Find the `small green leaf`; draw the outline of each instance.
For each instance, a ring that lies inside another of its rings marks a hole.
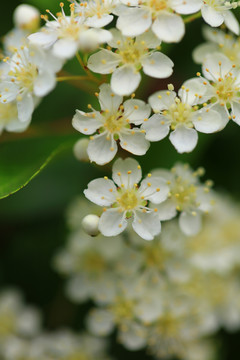
[[[65,150],[70,149],[79,137],[79,135],[72,134],[74,135],[52,136],[23,139],[15,141],[12,141],[0,144],[0,200],[18,191],[28,184],[37,174],[41,172],[44,168],[56,155]]]

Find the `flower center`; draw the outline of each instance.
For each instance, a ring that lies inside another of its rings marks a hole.
[[[172,104],[169,109],[169,110],[164,112],[164,113],[169,119],[171,121],[171,125],[172,129],[175,129],[177,125],[182,124],[184,124],[188,127],[193,127],[191,119],[193,110],[191,106],[187,104],[177,101],[176,104]]]
[[[18,83],[21,88],[28,89],[29,91],[33,91],[33,85],[34,81],[38,74],[37,66],[35,64],[29,63],[28,62],[27,66],[23,66],[18,64],[17,65],[14,70],[10,71],[9,75],[13,77],[13,81],[14,80]]]
[[[60,26],[58,29],[59,38],[63,38],[72,39],[76,41],[79,37],[79,33],[81,29],[81,27],[75,19],[72,16],[68,22],[67,18],[62,17],[58,19]]]
[[[88,252],[90,253],[85,254],[83,260],[81,258],[81,261],[83,261],[83,266],[86,271],[94,273],[98,273],[103,272],[106,266],[105,262],[103,258],[100,254],[92,252]]]
[[[230,76],[225,77],[227,78],[219,78],[219,79],[218,83],[215,83],[214,86],[216,90],[216,95],[217,99],[225,103],[232,101],[237,95],[237,93],[240,89],[239,87],[236,87],[235,81],[237,80],[236,79]]]
[[[123,320],[130,320],[133,318],[134,302],[130,300],[120,299],[116,299],[116,300],[115,304],[110,307],[110,308],[113,313],[114,314],[116,323],[122,323]]]
[[[164,267],[165,255],[161,247],[159,245],[157,246],[151,246],[147,247],[144,249],[144,253],[146,261],[147,266],[152,267],[156,267],[160,270],[162,270]]]
[[[122,115],[122,112],[117,112],[117,113],[110,115],[110,117],[108,113],[106,113],[105,117],[105,121],[104,126],[108,132],[109,132],[112,134],[119,133],[124,126],[128,126],[128,122],[126,120]]]
[[[138,199],[136,195],[136,191],[135,189],[131,189],[123,192],[119,198],[117,200],[119,204],[123,210],[132,210],[136,208],[138,204]]]
[[[177,210],[181,211],[192,206],[196,207],[196,195],[197,187],[193,184],[189,183],[189,181],[185,180],[184,180],[180,177],[179,176],[176,180],[174,185],[171,189],[171,195],[172,197],[175,201]]]
[[[166,9],[168,6],[168,0],[147,0],[147,6],[151,9],[153,13],[158,13],[162,11],[162,10],[166,10]]]
[[[95,0],[84,3],[84,5],[86,8],[84,12],[84,15],[87,17],[97,16],[99,18],[106,14],[110,14],[115,7],[114,5],[109,2],[106,3],[104,0]]]
[[[127,39],[119,49],[118,52],[119,54],[122,58],[122,63],[125,64],[133,64],[137,67],[141,68],[141,64],[140,59],[145,53],[147,51],[144,42],[138,42],[131,39]]]
[[[0,314],[0,336],[6,336],[14,333],[15,327],[15,320],[13,314],[9,312],[9,314],[6,310],[5,313]]]

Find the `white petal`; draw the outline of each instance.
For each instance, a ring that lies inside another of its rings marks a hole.
[[[153,33],[151,29],[149,29],[142,34],[136,37],[136,42],[144,42],[146,46],[146,48],[153,49],[154,49],[160,45],[161,44],[161,40]]]
[[[170,76],[172,74],[174,65],[170,58],[168,57],[164,54],[160,52],[155,52],[150,55],[145,57],[142,61],[142,64],[144,73],[152,77],[157,78],[166,78]]]
[[[129,188],[133,188],[135,183],[139,183],[142,177],[142,172],[138,162],[134,159],[130,158],[128,158],[124,160],[119,158],[113,165],[112,172],[113,172],[113,176],[112,177],[114,181],[120,188],[122,183],[123,184],[127,187],[129,184]],[[128,174],[129,170],[131,173],[131,175]],[[120,176],[118,175],[120,172]]]
[[[172,104],[175,104],[175,100],[176,94],[174,91],[169,91],[161,90],[163,91],[159,91],[150,96],[148,100],[154,112],[159,112],[163,110],[167,110]]]
[[[25,131],[28,127],[31,121],[31,117],[30,116],[29,120],[22,122],[17,118],[13,119],[7,123],[5,127],[7,131],[12,132],[21,132]]]
[[[206,78],[210,80],[217,81],[219,77],[223,77],[223,79],[225,75],[229,73],[229,72],[232,68],[232,64],[230,60],[223,54],[219,53],[213,53],[207,57],[203,64],[203,73]],[[210,71],[206,71],[207,68]],[[218,64],[221,63],[221,66]]]
[[[127,220],[123,217],[125,213],[119,212],[116,208],[114,209],[108,209],[101,215],[99,223],[99,229],[101,233],[105,236],[115,236],[119,234],[124,231],[127,226]]]
[[[34,83],[34,94],[37,96],[42,97],[46,95],[51,91],[53,90],[56,84],[56,78],[54,74],[52,72],[48,71],[43,71],[45,72],[40,72]]]
[[[113,27],[110,31],[112,35],[112,39],[108,42],[109,45],[114,48],[118,48],[121,47],[126,39],[118,29],[114,28]]]
[[[168,196],[169,192],[169,188],[165,179],[156,176],[152,176],[152,177],[144,179],[141,183],[141,185],[139,189],[139,192],[145,199],[150,201],[155,204],[158,204],[166,200]]]
[[[208,55],[213,53],[219,51],[219,47],[218,44],[207,42],[196,47],[193,52],[192,57],[193,55],[193,60],[198,64],[202,64]]]
[[[223,14],[224,18],[224,22],[228,29],[237,35],[239,35],[239,23],[235,16],[234,15],[231,11],[227,11]]]
[[[187,90],[188,88],[188,92],[185,91],[181,88],[178,93],[179,96],[182,100],[182,102],[186,103],[192,106],[193,105],[199,104],[203,103],[209,99],[207,98],[206,98],[205,94],[207,90],[207,85],[202,84],[204,83],[202,82],[206,81],[200,78],[192,78],[183,83],[183,85]]]
[[[183,37],[185,32],[185,28],[184,23],[181,17],[181,16],[167,12],[163,12],[158,15],[152,26],[152,29],[156,36],[163,41],[168,43],[179,42]]]
[[[157,141],[161,140],[167,136],[169,132],[170,124],[166,121],[165,117],[159,114],[155,114],[149,118],[148,121],[146,121],[142,124],[141,129],[144,129],[146,132],[146,139],[150,141]]]
[[[87,199],[98,205],[103,206],[109,206],[113,203],[115,202],[116,198],[115,199],[115,194],[117,190],[115,185],[112,180],[100,178],[96,179],[95,179],[88,184],[88,188],[84,190],[84,193]]]
[[[25,121],[29,121],[29,117],[30,119],[34,110],[34,105],[32,96],[29,93],[22,98],[22,100],[17,102],[18,113],[18,117],[20,121],[25,122]]]
[[[93,139],[90,140],[87,151],[90,161],[93,161],[100,165],[103,165],[109,162],[113,159],[117,152],[117,146],[116,142],[113,138],[112,136],[108,136],[106,135],[108,134],[104,133],[103,134],[95,135]]]
[[[108,14],[104,14],[99,17],[98,15],[95,15],[91,17],[87,17],[85,24],[90,27],[100,28],[105,26],[109,24],[113,19],[113,15]]]
[[[3,103],[7,103],[11,102],[15,100],[18,94],[18,88],[14,83],[8,82],[3,82],[1,83],[0,84],[0,96],[1,94],[0,101]]]
[[[169,220],[175,217],[177,213],[175,204],[174,203],[171,199],[167,199],[167,200],[163,202],[160,204],[156,205],[156,207],[158,210],[157,214],[158,214],[159,219],[162,221]]]
[[[99,97],[98,97],[101,108],[101,110],[106,110],[106,109],[110,111],[110,113],[118,110],[119,107],[123,100],[122,96],[119,96],[113,93],[111,88],[109,84],[102,84],[100,87]]]
[[[120,57],[116,54],[111,51],[104,49],[99,51],[95,54],[91,55],[88,60],[88,67],[91,71],[102,74],[107,74],[111,73],[115,70],[118,65],[120,61]]]
[[[198,139],[198,136],[196,130],[187,128],[184,126],[179,126],[171,133],[169,138],[171,142],[179,153],[190,152],[196,147]]]
[[[109,311],[101,309],[94,309],[90,314],[87,319],[87,326],[90,332],[94,334],[94,335],[103,336],[109,335],[113,330],[114,328],[114,321],[113,316]]]
[[[200,111],[196,112],[194,116],[193,123],[195,127],[196,130],[199,131],[203,133],[211,133],[216,132],[222,129],[223,122],[222,121],[221,115],[217,112],[213,110],[205,111],[207,110],[203,109]]]
[[[145,138],[145,134],[140,132],[141,131],[137,128],[133,128],[133,129],[119,134],[120,144],[121,147],[129,152],[140,156],[146,154],[146,153],[150,146],[150,144]]]
[[[183,1],[178,1],[172,6],[175,11],[180,14],[186,14],[184,15],[191,14],[198,12],[201,8],[202,4],[202,0],[185,0]]]
[[[147,9],[139,8],[127,8],[122,15],[119,16],[116,26],[121,31],[124,36],[129,36],[133,37],[139,35],[143,33],[151,27],[152,21],[151,13]]]
[[[233,118],[231,119],[239,125],[240,125],[240,104],[235,102],[232,105],[232,113],[231,115],[235,117]]]
[[[219,12],[215,10],[212,6],[207,5],[203,5],[201,10],[203,19],[204,19],[206,23],[213,27],[217,27],[221,25],[223,23],[224,19],[223,15]]]
[[[44,47],[44,48],[48,48],[52,46],[57,40],[58,36],[57,37],[57,32],[53,31],[41,31],[43,32],[38,32],[30,35],[28,38],[31,44]]]
[[[111,85],[112,89],[116,94],[121,95],[129,95],[133,93],[137,88],[141,80],[141,76],[139,72],[137,72],[135,68],[132,66],[125,65],[120,67],[114,71],[111,80]]]
[[[101,43],[105,43],[111,40],[112,39],[112,35],[109,30],[94,28],[90,28],[85,31],[81,32],[80,33],[79,40],[79,44],[78,42],[79,47],[82,51],[86,51],[88,52],[96,50]]]
[[[123,344],[125,348],[131,351],[134,351],[139,350],[145,347],[147,342],[146,340],[147,336],[146,331],[144,327],[139,325],[140,324],[130,322],[126,327],[126,330],[120,332],[119,337],[119,341]]]
[[[192,215],[191,213],[183,212],[182,214],[181,212],[179,219],[179,223],[180,227],[184,234],[188,235],[186,236],[191,236],[196,235],[200,230],[202,225],[201,216],[198,212],[196,215]]]
[[[96,130],[102,126],[102,123],[99,118],[102,116],[98,113],[92,113],[98,116],[91,116],[91,113],[87,114],[81,111],[77,110],[76,109],[76,113],[74,116],[72,120],[72,126],[78,131],[84,134],[89,135],[90,135],[96,132]]]
[[[144,102],[145,101],[135,99],[131,99],[124,102],[124,116],[130,120],[130,123],[132,123],[136,125],[141,125],[144,121],[144,119],[148,118],[151,112],[151,109],[149,105]]]
[[[160,221],[157,215],[157,213],[153,212],[149,213],[145,213],[140,211],[136,211],[132,225],[133,228],[136,233],[141,237],[146,240],[153,240],[154,236],[158,235],[159,234],[161,230],[161,226]]]
[[[213,107],[214,111],[216,111],[220,114],[222,122],[222,125],[221,130],[228,124],[229,120],[229,112],[227,108],[218,104]]]
[[[57,40],[53,47],[53,54],[57,57],[61,58],[62,59],[68,59],[73,58],[78,49],[77,42],[73,40],[67,39],[59,39],[61,40]]]

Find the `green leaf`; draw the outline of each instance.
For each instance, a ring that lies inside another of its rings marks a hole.
[[[57,136],[52,136],[33,138],[23,139],[15,141],[12,141],[0,144],[0,200],[18,191],[28,184],[34,177],[42,171],[45,167],[55,156],[61,152],[71,149],[74,143],[80,136],[76,134],[71,135]]]

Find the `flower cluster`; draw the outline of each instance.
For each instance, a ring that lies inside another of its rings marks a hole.
[[[157,358],[169,358],[174,356],[183,359],[199,359],[200,354],[205,359],[213,358],[214,348],[209,338],[218,330],[223,327],[229,330],[240,329],[240,288],[238,279],[240,262],[239,261],[240,248],[239,243],[239,207],[229,199],[219,194],[215,196],[217,201],[216,210],[204,218],[202,232],[197,235],[187,237],[180,232],[176,221],[172,220],[164,225],[161,235],[147,243],[129,228],[122,238],[92,238],[81,231],[79,223],[73,227],[66,247],[56,254],[54,261],[54,267],[67,278],[66,295],[75,302],[82,303],[89,299],[93,300],[96,306],[87,316],[87,328],[95,335],[103,337],[108,335],[117,327],[118,339],[128,350],[137,350],[145,348]],[[84,200],[79,199],[68,213],[69,222],[84,216]],[[95,266],[85,266],[89,258],[94,259]],[[96,285],[96,276],[100,280]],[[90,210],[86,209],[85,214]]]
[[[6,289],[1,291],[0,296],[0,356],[1,360],[47,360],[51,359],[58,360],[85,359],[94,360],[97,358],[100,360],[110,360],[106,352],[108,343],[104,340],[91,335],[87,333],[74,333],[67,329],[58,330],[53,332],[49,332],[41,330],[40,313],[33,307],[24,305],[21,293],[15,289]]]

